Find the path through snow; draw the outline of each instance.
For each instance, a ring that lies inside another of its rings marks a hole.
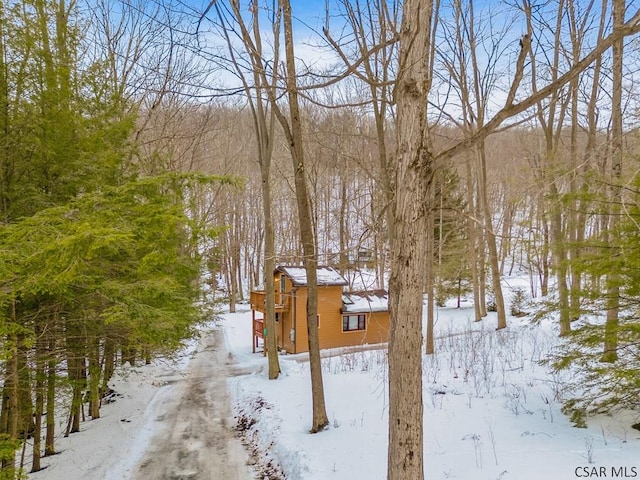
[[[229,355],[226,350],[222,330],[217,329],[204,331],[196,352],[188,366],[183,379],[156,419],[162,424],[142,458],[142,462],[132,471],[132,480],[174,480],[201,479],[248,480],[252,477],[247,462],[247,454],[233,431],[233,422],[227,388],[227,379],[229,372]]]

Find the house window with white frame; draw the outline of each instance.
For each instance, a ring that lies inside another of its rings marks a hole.
[[[366,314],[352,314],[350,315],[343,315],[343,324],[342,331],[344,332],[359,331],[366,330]]]

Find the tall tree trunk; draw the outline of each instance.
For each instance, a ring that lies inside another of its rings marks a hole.
[[[560,200],[557,187],[555,180],[551,180],[549,186],[550,190],[551,208],[551,238],[553,250],[553,258],[557,281],[559,309],[559,314],[560,336],[564,336],[569,334],[571,330],[570,319],[569,289],[567,282],[566,251],[564,244],[564,232],[562,226],[562,214]]]
[[[594,161],[599,155],[597,148],[597,140],[600,127],[599,120],[599,107],[598,98],[601,87],[601,81],[603,58],[599,56],[594,63],[592,75],[592,83],[590,96],[586,108],[587,130],[587,136],[584,154],[582,172],[585,178],[594,165]],[[578,208],[577,229],[578,235],[576,240],[579,246],[584,241],[589,204],[588,195],[590,187],[587,182],[583,179],[579,204]],[[598,41],[599,43],[602,39],[609,20],[605,14],[600,16],[600,23],[598,27]],[[608,0],[601,0],[601,11],[606,12],[608,8]],[[594,238],[598,238],[598,232],[591,232]]]
[[[271,174],[276,106],[272,105],[271,109],[266,108],[265,93],[272,90],[273,86],[268,83],[263,66],[263,52],[258,9],[254,3],[252,19],[253,40],[249,29],[243,21],[239,3],[235,0],[231,5],[240,24],[244,44],[251,60],[253,80],[253,86],[250,86],[244,72],[236,61],[234,65],[243,84],[244,90],[251,110],[256,138],[258,158],[261,176],[262,205],[264,228],[264,269],[263,273],[266,292],[265,304],[266,340],[265,338],[269,369],[268,373],[269,379],[277,379],[280,373],[278,353],[277,326],[275,319],[275,290],[274,277],[276,252],[274,223],[272,210],[273,204]],[[274,63],[278,63],[278,53],[276,48]],[[230,40],[227,38],[230,50],[234,52]],[[273,76],[273,81],[277,82],[277,76]],[[279,19],[280,14],[276,13]]]
[[[46,379],[46,373],[45,369],[46,365],[47,341],[45,332],[48,330],[49,326],[37,321],[35,329],[36,338],[35,345],[35,399],[33,445],[33,454],[31,470],[33,472],[41,471],[42,439],[42,420],[44,413],[45,383]]]
[[[542,274],[541,283],[541,295],[545,297],[548,293],[549,287],[549,279],[550,275],[549,270],[549,260],[550,242],[549,225],[544,216],[540,220],[541,226],[543,233],[543,243],[541,249],[541,270]]]
[[[8,335],[8,349],[9,357],[6,363],[3,390],[1,421],[1,433],[6,434],[6,439],[10,442],[15,442],[18,440],[19,418],[20,414],[19,409],[18,380],[18,336],[15,332]],[[15,476],[15,454],[14,445],[3,445],[1,471],[0,475],[12,478]],[[11,305],[11,319],[15,329],[17,319],[16,304],[15,299]]]
[[[101,389],[102,395],[108,390],[108,383],[111,379],[115,370],[115,342],[112,337],[109,327],[107,327],[105,333],[103,360],[103,371]]]
[[[236,262],[236,288],[237,301],[242,302],[244,299],[243,277],[242,266],[242,238],[244,234],[244,223],[245,221],[244,214],[241,210],[237,215],[236,220],[240,226],[236,232],[234,241],[235,245],[234,249]]]
[[[513,202],[508,200],[505,193],[505,203],[504,211],[501,234],[500,251],[500,273],[504,275],[506,259],[512,254],[512,240],[511,240],[514,216],[517,209]],[[515,263],[515,258],[513,258],[511,264],[509,274],[511,274]],[[507,188],[505,184],[504,186],[505,192]]]
[[[235,313],[236,311],[237,296],[236,269],[236,261],[234,247],[233,234],[230,230],[225,233],[225,238],[224,242],[226,251],[225,266],[225,275],[226,285],[229,297],[229,313]],[[231,215],[230,222],[233,226],[235,223],[235,209],[233,209]]]
[[[478,228],[475,215],[474,186],[471,164],[471,157],[467,154],[465,163],[466,175],[466,189],[468,216],[467,221],[469,262],[471,267],[472,279],[474,315],[474,321],[482,321],[482,315],[480,297],[480,283],[478,249]]]
[[[71,433],[79,432],[82,413],[83,401],[82,393],[86,383],[85,360],[84,354],[82,330],[79,325],[80,319],[75,318],[66,320],[66,342],[67,364],[68,379],[72,390],[72,396],[71,403],[69,407],[69,415],[67,427],[65,431],[65,438]]]
[[[578,106],[579,84],[579,77],[576,76],[569,84],[571,100],[570,158],[570,168],[569,197],[567,201],[567,225],[569,245],[567,255],[569,262],[570,286],[569,299],[570,321],[578,320],[580,313],[581,274],[578,266],[580,251],[578,240],[584,235],[579,232],[580,224],[578,220],[578,198],[577,200],[579,174],[578,155],[579,116]],[[574,64],[578,62],[580,53],[580,39],[575,24],[574,2],[569,2],[572,33],[572,55]]]
[[[93,419],[100,418],[100,390],[102,369],[100,363],[100,344],[98,336],[96,334],[92,334],[88,340],[88,354],[89,376],[89,415]]]
[[[230,236],[229,240],[230,254],[230,278],[231,284],[230,307],[230,311],[235,312],[236,304],[240,299],[239,283],[240,269],[240,265],[241,261],[240,256],[240,247],[237,241],[237,231],[239,230],[241,221],[238,213],[237,206],[234,202],[233,210],[232,227],[229,232]]]
[[[31,436],[34,428],[32,387],[31,380],[31,374],[32,370],[27,358],[28,354],[28,348],[25,342],[25,335],[21,333],[18,336],[18,345],[17,349],[18,357],[18,363],[17,367],[18,377],[18,385],[17,389],[18,395],[19,422],[18,431],[19,437],[25,440]]]
[[[479,299],[480,317],[486,317],[488,313],[486,302],[487,272],[486,249],[486,243],[484,229],[482,225],[482,220],[484,216],[482,212],[482,203],[479,182],[476,181],[474,209],[474,218],[481,222],[475,226],[476,233],[475,254],[477,260],[478,272]]]
[[[286,79],[291,127],[284,122],[285,131],[289,130],[287,136],[293,164],[295,189],[298,211],[299,224],[304,256],[304,263],[307,279],[308,294],[307,301],[307,317],[308,341],[311,376],[313,413],[311,433],[315,433],[324,429],[329,423],[326,412],[319,343],[317,309],[318,296],[317,283],[317,269],[318,265],[307,185],[303,145],[302,124],[299,110],[292,27],[291,8],[289,0],[279,0],[283,13],[286,60]]]
[[[559,160],[559,146],[566,116],[566,112],[570,99],[564,98],[559,90],[552,93],[548,105],[543,105],[539,100],[536,113],[545,139],[544,165],[539,176],[543,185],[548,185],[550,204],[549,208],[550,214],[549,226],[551,259],[557,279],[558,295],[560,335],[567,335],[570,330],[570,312],[569,287],[567,281],[568,270],[567,266],[566,229],[563,223],[563,217],[560,181],[564,170]],[[566,15],[566,1],[562,0],[557,3],[552,66],[550,68],[552,81],[557,81],[560,75],[561,53],[564,47],[562,38],[563,20]],[[532,89],[537,92],[537,78],[535,58],[533,49],[529,49],[532,68]],[[527,31],[532,32],[530,9],[527,19],[529,23]]]
[[[491,207],[488,198],[488,191],[486,168],[486,159],[484,142],[480,142],[477,146],[477,151],[478,161],[480,202],[481,202],[485,230],[484,235],[489,255],[489,264],[491,271],[491,276],[494,298],[497,314],[497,328],[500,329],[507,327],[506,318],[506,312],[503,294],[501,284],[501,279],[497,246],[495,233],[493,229],[493,224]]]
[[[402,186],[395,191],[394,218],[395,231],[391,251],[389,361],[389,415],[388,480],[424,479],[423,462],[423,411],[422,388],[422,317],[424,273],[426,266],[428,216],[434,210],[424,199],[430,199],[434,172],[433,158],[429,148],[429,135],[426,114],[427,99],[431,84],[431,23],[434,3],[430,0],[405,0],[400,33],[399,61],[395,95],[397,107],[397,144],[396,185]]]
[[[622,38],[613,43],[612,132],[612,177],[611,212],[609,224],[609,240],[611,244],[615,245],[616,230],[621,202],[621,189],[619,184],[621,176],[623,151],[622,150],[622,87],[623,65],[623,40]],[[607,276],[606,287],[607,307],[605,329],[604,348],[602,360],[608,362],[613,362],[617,360],[619,312],[620,306],[620,287],[621,279],[614,262],[612,270]],[[623,22],[626,1],[622,0],[614,0],[612,10],[614,31],[619,30]],[[620,256],[617,250],[614,259]]]
[[[348,254],[347,250],[348,246],[347,237],[347,204],[348,206],[347,197],[347,182],[343,174],[344,173],[341,169],[339,173],[340,187],[340,198],[339,221],[339,270],[341,274],[345,274],[348,267]]]
[[[46,432],[44,456],[56,455],[55,446],[55,428],[56,424],[55,419],[56,395],[56,366],[57,364],[55,354],[56,341],[54,334],[48,334],[48,353],[49,357],[47,363],[46,407]]]
[[[260,147],[262,151],[260,155],[261,161],[262,190],[265,234],[265,269],[266,307],[266,319],[267,335],[266,342],[269,370],[269,379],[277,379],[280,373],[277,344],[277,335],[275,317],[275,284],[274,280],[275,262],[275,237],[272,214],[272,202],[270,172],[273,131],[267,132],[266,126],[263,122],[265,116],[261,114],[260,119],[262,135],[260,139]]]

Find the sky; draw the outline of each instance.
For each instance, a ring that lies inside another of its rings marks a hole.
[[[191,9],[190,14],[179,24],[178,45],[185,46],[173,58],[177,63],[192,61],[192,81],[185,88],[184,96],[201,95],[204,101],[227,96],[230,91],[237,91],[241,85],[230,64],[225,59],[228,55],[226,42],[219,29],[214,26],[217,17],[214,10],[210,9],[205,20],[198,24],[197,17],[209,7],[209,0],[177,0],[171,4],[159,1],[151,2],[129,2],[137,9],[144,9],[151,18],[159,18],[159,22],[166,22],[173,9]],[[473,1],[475,18],[478,23],[477,38],[484,41],[477,50],[483,85],[488,88],[487,119],[503,106],[507,91],[513,78],[515,62],[520,50],[519,40],[526,31],[523,12],[513,2]],[[327,22],[325,8],[329,7],[329,30],[332,38],[342,43],[345,51],[353,50],[354,46],[348,43],[352,36],[344,21],[344,3],[340,0],[314,1],[294,0],[292,4],[295,48],[298,71],[309,69],[317,73],[335,67],[334,72],[344,72],[346,67],[338,54],[329,47],[322,30]],[[446,114],[440,118],[457,122],[461,115],[458,87],[451,79],[451,70],[458,72],[459,66],[458,59],[452,56],[452,49],[457,48],[453,27],[445,25],[452,20],[452,1],[441,2],[441,11],[439,15],[434,84],[429,98],[435,115]],[[553,57],[553,37],[555,30],[556,5],[548,2],[535,8],[535,17],[545,16],[545,22],[535,21],[533,46],[538,60],[538,75],[548,76],[548,69],[543,65]],[[133,83],[132,88],[140,88],[140,83],[149,83],[151,88],[163,80],[162,72],[164,58],[157,59],[167,47],[159,39],[159,45],[151,51],[151,57],[145,64],[157,69]],[[264,56],[268,62],[271,58],[272,33],[267,12],[273,8],[274,0],[267,0],[261,13]],[[358,83],[352,78],[336,87],[343,98],[362,100],[362,93],[353,87]],[[523,99],[531,90],[529,77],[530,69],[528,61],[525,67],[525,77],[515,101]],[[606,93],[607,78],[602,78],[602,122],[608,120]],[[591,29],[584,49],[586,53],[592,46],[597,22],[593,19],[587,23]],[[237,58],[244,56],[237,34],[232,31],[230,38],[236,49]],[[628,47],[629,71],[634,68],[634,48]],[[578,10],[581,14],[590,2],[577,2]],[[242,8],[249,16],[248,1],[242,1]],[[154,40],[161,36],[159,30],[153,33]],[[539,88],[548,81],[542,78],[538,83]],[[587,79],[582,91],[589,92]],[[597,15],[599,6],[595,3],[593,13]],[[635,105],[629,102],[626,107],[631,111]],[[629,85],[633,84],[633,77],[629,75]],[[193,35],[198,27],[199,38]],[[362,9],[369,3],[361,1]],[[463,8],[464,14],[469,15],[468,9]],[[471,76],[473,71],[469,68],[467,75]],[[464,60],[469,61],[468,50]],[[328,91],[327,96],[336,94]],[[306,81],[317,83],[316,79]]]

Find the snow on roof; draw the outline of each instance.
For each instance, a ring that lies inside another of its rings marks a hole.
[[[348,292],[343,294],[343,300],[342,313],[354,313],[377,312],[383,312],[388,311],[388,293],[384,290],[370,290],[372,291]]]
[[[344,277],[336,270],[334,268],[326,266],[319,266],[317,269],[317,280],[319,286],[344,286],[348,284]],[[293,266],[280,266],[275,270],[285,273],[291,280],[294,286],[307,286],[307,279],[305,267]]]

